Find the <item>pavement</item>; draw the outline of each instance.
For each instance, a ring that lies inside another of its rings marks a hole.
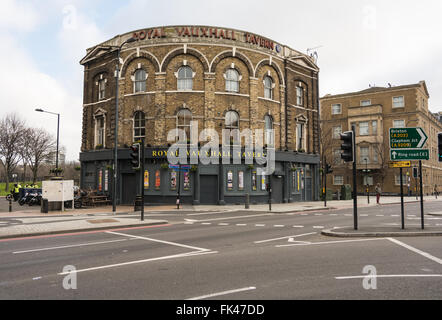
[[[0,212],[0,239],[35,236],[52,234],[82,232],[101,230],[151,226],[168,224],[169,220],[163,219],[169,217],[173,219],[185,213],[211,212],[216,213],[248,212],[269,213],[269,204],[250,205],[250,209],[245,209],[243,205],[227,205],[223,206],[209,205],[201,205],[197,206],[185,205],[178,211],[174,205],[154,206],[145,206],[145,219],[141,221],[140,212],[134,212],[133,206],[118,206],[114,214],[111,206],[106,206],[83,209],[68,209],[63,212],[53,212],[43,215],[38,207],[15,207],[15,212]],[[353,229],[323,230],[324,235],[340,237],[365,237],[408,236],[422,235],[427,236],[442,235],[442,228],[435,227],[427,230],[409,229],[398,232],[397,229],[382,227],[365,227],[357,232]],[[309,211],[328,211],[353,208],[353,200],[347,201],[327,201],[326,207],[323,201],[282,204],[272,204],[271,214],[294,214]],[[369,207],[378,206],[375,202],[375,197],[370,197],[370,203],[366,197],[358,197],[358,207]],[[381,197],[381,205],[400,204],[400,197]],[[407,203],[420,202],[414,197],[407,197],[403,199]],[[433,201],[441,201],[429,196],[424,198],[424,202]]]

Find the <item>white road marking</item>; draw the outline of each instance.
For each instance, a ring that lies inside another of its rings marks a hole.
[[[399,217],[401,215],[391,215],[391,217]]]
[[[256,290],[256,287],[248,287],[244,288],[231,290],[215,293],[210,294],[197,297],[195,297],[187,299],[185,300],[200,300],[208,298],[216,297],[217,296],[226,295],[234,293],[243,292],[245,291]]]
[[[304,226],[300,225],[294,225],[293,228],[304,228]]]
[[[42,279],[41,275],[40,277],[35,277],[31,280],[38,280]]]
[[[220,223],[217,225],[222,226],[227,226],[230,224],[228,223]]]
[[[253,243],[257,244],[269,242],[280,240],[287,239],[291,238],[292,239],[301,237],[310,235],[317,234],[317,232],[313,232],[311,233],[302,234],[298,235],[295,235],[283,237],[271,239],[259,241],[256,241]]]
[[[423,277],[442,277],[442,274],[410,274],[406,275],[405,274],[401,275],[371,275],[351,276],[335,277],[335,279],[340,280],[356,279],[375,278],[404,278]]]
[[[364,217],[368,217],[368,214],[362,214],[359,216]]]
[[[265,224],[255,224],[255,227],[265,227]]]
[[[110,231],[105,232],[108,233],[122,236],[127,237],[145,240],[171,245],[176,246],[182,247],[194,250],[202,251],[207,252],[205,251],[210,251],[210,249],[201,248],[193,246],[186,245],[178,243],[161,240],[154,239],[145,237],[138,236],[127,234]]]
[[[119,242],[128,241],[128,239],[121,239],[117,240],[114,240],[97,242],[87,243],[72,245],[61,246],[44,248],[35,249],[19,251],[13,252],[13,254],[17,254],[33,252],[44,251],[52,250],[69,248],[85,246],[95,245],[111,243]]]
[[[240,216],[226,217],[210,219],[198,220],[189,219],[185,219],[186,221],[199,222],[207,222],[223,220],[227,220],[238,219],[246,218],[259,217],[275,215],[272,213],[268,213],[266,214],[262,214],[250,215]]]
[[[219,211],[217,212],[206,212],[200,213],[186,214],[186,216],[193,216],[206,215],[210,215],[222,213],[230,212],[232,211]]]
[[[301,214],[301,216],[308,216],[308,214]]]
[[[313,229],[323,229],[326,227],[322,226],[313,226]]]
[[[236,224],[236,226],[247,226],[247,224]]]
[[[384,215],[376,215],[376,217],[384,217]]]
[[[323,214],[315,214],[315,216],[323,216]]]
[[[440,259],[425,252],[415,248],[400,241],[393,238],[386,238],[389,240],[401,246],[425,257],[440,264],[442,264],[442,259]]]
[[[273,227],[278,228],[282,228],[286,226],[284,225],[274,225]]]
[[[409,217],[416,217],[416,215],[409,215],[411,214],[407,215]]]
[[[202,225],[211,225],[211,223],[202,223]]]
[[[186,257],[192,256],[203,255],[209,254],[218,253],[217,251],[202,251],[198,250],[200,251],[194,251],[187,253],[173,255],[147,259],[127,262],[115,264],[89,268],[76,270],[76,273],[99,270],[104,269],[123,266],[135,264],[145,263],[147,262],[163,260],[170,259]],[[58,275],[66,275],[71,273],[69,272],[66,272],[62,273],[58,273]]]
[[[325,242],[314,242],[310,244],[296,244],[282,245],[278,245],[275,247],[280,247],[299,246],[318,245],[337,244],[344,243],[357,242],[374,241],[383,240],[387,238],[374,238],[372,239],[368,239],[350,240],[333,241]]]
[[[330,216],[339,216],[336,214],[330,214]]]

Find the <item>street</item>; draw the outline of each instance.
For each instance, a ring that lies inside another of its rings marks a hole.
[[[156,226],[0,240],[0,299],[108,299],[193,300],[216,299],[240,300],[357,299],[442,299],[442,249],[440,237],[368,238],[345,239],[322,236],[321,230],[353,225],[353,209],[336,210],[277,214],[251,211],[231,212],[202,212],[158,213],[150,216],[169,220],[168,224]],[[394,226],[400,229],[400,204],[359,208],[359,225]],[[420,227],[420,203],[408,203],[406,207],[406,227]],[[441,200],[425,203],[426,214],[442,212]],[[442,226],[442,217],[425,215],[426,226]]]

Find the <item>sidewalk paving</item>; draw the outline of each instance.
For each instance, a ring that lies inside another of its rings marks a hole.
[[[141,212],[134,212],[133,206],[118,206],[115,215],[112,211],[112,206],[107,206],[82,209],[69,209],[64,212],[53,212],[46,214],[41,213],[38,207],[29,208],[24,206],[24,210],[12,212],[0,212],[0,239],[16,237],[20,237],[84,231],[91,231],[116,228],[123,228],[167,224],[167,220],[161,219],[162,214],[166,217],[171,214],[177,214],[189,212],[242,212],[246,211],[263,212],[269,212],[269,204],[250,205],[250,209],[245,209],[244,205],[226,205],[222,206],[212,205],[201,205],[197,206],[187,205],[182,205],[180,210],[177,210],[175,205],[145,206],[145,215],[157,214],[160,219],[146,219],[142,222],[139,216]],[[291,213],[324,210],[353,208],[353,200],[346,201],[328,201],[326,208],[323,201],[282,204],[272,204],[272,213]],[[368,202],[366,197],[358,197],[358,207],[377,206],[374,197]],[[400,204],[400,197],[382,197],[381,201],[382,205],[395,204]],[[437,200],[433,197],[424,197],[425,202],[432,201],[442,201],[442,199]],[[406,197],[405,202],[417,202],[415,197]]]

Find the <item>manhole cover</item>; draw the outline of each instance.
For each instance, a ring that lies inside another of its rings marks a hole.
[[[88,220],[86,221],[93,224],[108,223],[114,223],[118,222],[118,220],[112,219],[98,219],[96,220]]]

